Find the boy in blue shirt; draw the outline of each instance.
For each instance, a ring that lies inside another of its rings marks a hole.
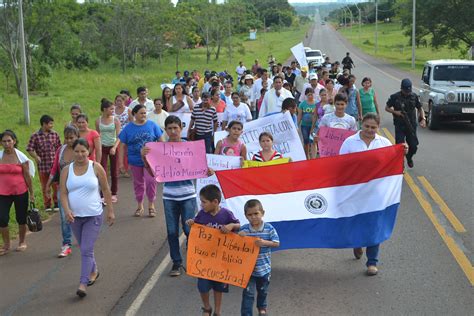
[[[188,219],[185,223],[191,226],[195,223],[219,229],[224,233],[228,233],[234,231],[238,231],[240,227],[239,221],[230,210],[220,207],[221,198],[222,198],[220,189],[214,185],[207,185],[200,190],[200,197],[202,209],[198,213],[194,219]],[[222,302],[222,293],[227,293],[229,290],[229,285],[227,284],[211,280],[198,278],[198,288],[204,306],[201,308],[204,315],[212,316],[212,308],[210,304],[209,293],[211,289],[214,291],[215,309],[214,315],[220,315]]]
[[[267,302],[266,299],[268,291],[268,287],[270,282],[271,266],[271,248],[279,247],[279,237],[274,227],[270,224],[263,221],[264,211],[263,207],[260,201],[256,199],[251,199],[246,202],[244,206],[245,215],[249,223],[242,226],[238,235],[245,236],[258,237],[255,244],[260,247],[260,251],[256,263],[255,267],[246,289],[243,290],[241,308],[241,316],[253,316],[253,306],[256,287],[257,293],[257,303],[258,315],[266,315]]]

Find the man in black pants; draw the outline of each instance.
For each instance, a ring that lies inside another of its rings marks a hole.
[[[408,167],[413,168],[414,164],[413,160],[413,156],[416,153],[418,144],[419,144],[416,132],[417,122],[417,111],[418,113],[418,121],[423,129],[426,127],[426,122],[424,112],[421,106],[418,96],[412,92],[412,82],[408,79],[403,79],[401,83],[401,91],[391,95],[387,102],[385,110],[393,115],[393,120],[395,128],[395,135],[396,143],[407,143],[409,147],[406,156]]]
[[[350,74],[351,74],[351,69],[356,67],[351,57],[349,52],[347,52],[345,57],[342,60],[343,70],[348,69]]]

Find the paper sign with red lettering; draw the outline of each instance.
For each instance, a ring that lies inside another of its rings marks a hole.
[[[318,146],[320,157],[324,157],[333,156],[339,155],[339,151],[345,139],[352,135],[356,133],[356,131],[349,130],[336,128],[332,128],[324,126],[319,129],[319,137]]]
[[[191,229],[188,241],[187,260],[187,274],[194,277],[202,278],[216,281],[244,288],[246,287],[254,269],[259,251],[259,247],[255,245],[256,237],[243,237],[233,233],[224,234],[217,229],[201,225],[194,224]]]
[[[181,142],[152,142],[145,144],[151,151],[146,155],[146,159],[151,168],[157,182],[165,182],[187,180],[207,177],[207,164],[204,139],[199,141]]]

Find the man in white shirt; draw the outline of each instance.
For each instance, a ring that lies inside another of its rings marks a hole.
[[[240,79],[244,74],[246,70],[247,70],[245,66],[244,66],[242,61],[240,61],[239,64],[240,65],[236,67],[236,72],[238,76],[238,80],[240,80]]]
[[[234,121],[240,121],[243,125],[247,122],[252,120],[252,116],[249,107],[244,103],[240,102],[239,92],[232,92],[232,99],[233,103],[229,106],[227,106],[224,112],[223,117],[222,126],[222,130],[224,130],[229,122]]]
[[[301,75],[297,75],[294,82],[294,86],[297,93],[297,96],[299,100],[299,96],[304,95],[304,85],[309,82],[307,75],[308,71],[307,67],[302,67],[301,70]]]
[[[147,98],[148,94],[148,90],[146,87],[142,86],[137,88],[137,99],[134,100],[130,103],[129,107],[133,110],[134,107],[139,104],[143,105],[146,107],[147,113],[151,112],[155,110],[155,108],[154,104],[152,100]]]
[[[314,97],[317,102],[321,101],[320,100],[319,93],[321,89],[324,89],[324,86],[320,85],[318,82],[318,77],[316,73],[311,73],[309,76],[309,83],[306,83],[303,87],[303,91],[301,91],[301,94],[299,100],[301,102],[305,100],[305,92],[307,88],[312,88],[314,92]]]
[[[272,84],[273,84],[273,80],[268,77],[268,72],[266,69],[260,68],[259,71],[261,74],[260,78],[256,79],[253,86],[253,96],[254,94],[253,100],[257,101],[259,100],[261,95],[260,92],[263,87],[264,83],[267,82],[267,89],[271,88]]]
[[[283,78],[279,77],[280,76],[275,76],[273,83],[273,88],[268,91],[265,95],[262,102],[259,114],[259,118],[266,116],[268,114],[276,112],[281,112],[282,106],[283,101],[287,98],[293,98],[293,96],[289,90],[283,88]]]
[[[221,98],[225,103],[226,101],[226,106],[232,105],[233,102],[231,97],[233,89],[233,83],[230,81],[226,81],[224,85],[224,93],[221,94]]]

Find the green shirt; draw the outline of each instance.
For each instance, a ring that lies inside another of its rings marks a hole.
[[[300,103],[298,107],[302,112],[302,117],[301,126],[306,126],[310,127],[312,126],[312,122],[313,114],[316,106],[315,102],[314,104],[308,104],[306,100],[305,100]]]
[[[376,113],[376,109],[374,101],[374,96],[375,94],[374,89],[370,88],[366,93],[363,88],[359,89],[361,103],[362,109],[362,116],[369,112]]]

